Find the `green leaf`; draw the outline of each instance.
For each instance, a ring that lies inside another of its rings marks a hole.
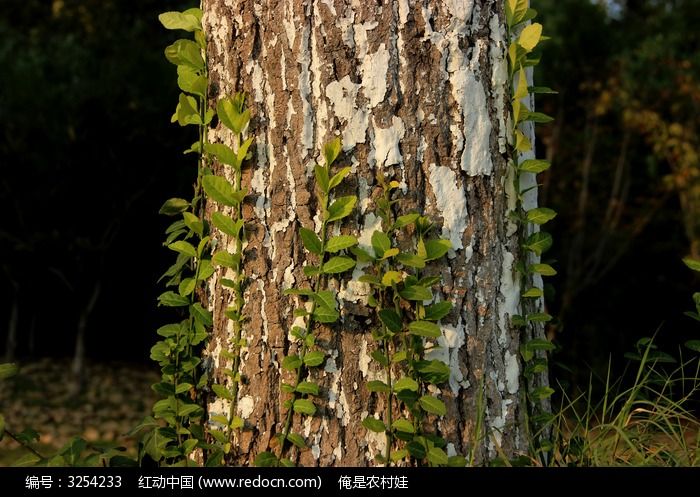
[[[384,253],[391,248],[391,242],[388,236],[384,232],[376,230],[378,231],[374,231],[371,237],[371,244],[374,250],[375,255],[378,259],[384,257]]]
[[[243,110],[243,94],[238,94],[232,98],[228,97],[220,99],[217,103],[217,109],[216,111],[220,121],[229,129],[235,133],[240,134],[250,120],[250,109]]]
[[[179,88],[184,91],[198,96],[205,97],[207,88],[207,80],[205,76],[197,73],[199,72],[189,66],[183,65],[178,65],[177,68],[178,80],[177,80]]]
[[[433,414],[440,416],[446,415],[447,411],[446,407],[443,401],[435,397],[429,395],[425,395],[419,398],[419,403],[422,409],[428,413]]]
[[[399,229],[411,224],[415,222],[420,216],[420,215],[416,213],[412,213],[398,217],[390,229]]]
[[[327,196],[329,192],[329,177],[328,168],[318,165],[314,165],[314,172],[317,184],[320,190]]]
[[[196,257],[196,251],[194,247],[188,242],[181,240],[171,243],[168,247],[169,249],[186,255],[190,257]]]
[[[450,369],[446,364],[438,360],[432,360],[430,361],[417,361],[415,367],[418,372],[420,377],[425,380],[436,385],[446,382],[449,378],[450,374]]]
[[[448,463],[448,457],[444,450],[438,447],[431,447],[428,451],[427,457],[430,463],[434,465],[442,466],[446,466]]]
[[[528,0],[507,0],[505,8],[506,14],[506,21],[508,26],[512,27],[516,25],[521,22],[528,10]]]
[[[415,321],[410,323],[408,327],[409,331],[412,335],[432,338],[436,338],[441,336],[441,331],[439,327],[434,323],[427,321]]]
[[[395,284],[400,284],[403,280],[403,276],[400,272],[396,271],[387,271],[382,277],[381,284],[384,286],[389,287]]]
[[[514,101],[518,101],[523,98],[528,96],[528,87],[527,82],[526,73],[524,69],[520,68],[518,71],[518,81],[516,90],[513,97]]]
[[[410,454],[416,459],[421,460],[425,458],[427,453],[424,445],[420,441],[414,441],[407,443],[406,447]]]
[[[425,307],[425,314],[423,319],[427,321],[435,321],[439,320],[448,315],[454,305],[448,301],[442,301]]]
[[[383,366],[387,366],[389,363],[386,356],[383,354],[381,350],[375,350],[370,354],[373,359]]]
[[[185,39],[179,39],[165,49],[165,56],[168,61],[178,66],[183,65],[190,67],[195,70],[200,70],[204,69],[204,61],[201,54],[201,48],[193,41]]]
[[[558,92],[548,87],[540,86],[533,86],[528,88],[528,92],[535,94],[558,94]]]
[[[543,276],[553,276],[557,274],[557,271],[548,264],[538,263],[539,264],[534,264],[530,266],[530,270],[534,273],[540,274]]]
[[[367,429],[374,432],[381,433],[386,431],[386,426],[382,421],[377,419],[372,416],[369,416],[362,420],[362,425]]]
[[[538,400],[542,400],[550,397],[555,391],[549,387],[543,386],[534,389],[531,393],[531,397]]]
[[[368,391],[373,392],[380,392],[387,393],[391,390],[389,386],[385,382],[377,380],[372,380],[367,383],[367,387]]]
[[[214,212],[212,215],[212,222],[214,226],[222,232],[236,239],[244,225],[243,220],[238,220],[234,221],[231,217],[225,215],[219,212]]]
[[[325,161],[328,168],[332,165],[342,150],[342,143],[340,137],[337,137],[332,140],[326,143],[323,150],[324,156]]]
[[[5,363],[0,365],[0,380],[4,380],[16,375],[18,371],[18,366],[14,363]]]
[[[390,456],[392,462],[397,462],[408,457],[409,453],[407,449],[400,449],[402,450],[395,451],[391,451]]]
[[[229,165],[234,166],[237,164],[237,157],[234,151],[228,146],[222,143],[205,143],[204,148],[207,153],[214,155],[219,162]]]
[[[325,290],[321,290],[311,295],[316,301],[318,305],[334,310],[336,309],[337,303],[335,295],[332,291]]]
[[[394,309],[383,309],[378,312],[380,319],[385,326],[392,332],[397,333],[401,331],[403,327],[403,324],[401,318]]]
[[[685,347],[696,352],[700,352],[700,340],[690,340],[685,342]]]
[[[372,262],[374,259],[367,251],[359,247],[355,246],[355,247],[350,248],[350,252],[357,257],[358,262]]]
[[[328,216],[327,222],[339,220],[351,214],[357,201],[357,196],[344,196],[336,199],[328,208]]]
[[[308,399],[298,399],[294,401],[293,408],[294,412],[310,416],[314,415],[316,411],[316,407],[312,401]]]
[[[526,344],[527,349],[534,351],[539,350],[547,351],[551,351],[556,348],[554,344],[548,340],[544,339],[531,339]]]
[[[542,31],[542,25],[538,23],[533,23],[524,27],[518,39],[518,44],[522,47],[529,52],[539,43],[541,37]]]
[[[304,265],[303,270],[304,275],[309,276],[314,276],[320,274],[321,272],[320,268],[319,268],[315,266],[305,266]]]
[[[303,363],[310,367],[314,367],[318,366],[324,362],[325,358],[325,354],[321,351],[316,351],[308,352],[303,358]]]
[[[195,280],[192,278],[186,278],[181,281],[178,287],[178,292],[181,296],[186,297],[194,291],[196,284]]]
[[[550,234],[545,232],[540,231],[532,234],[528,238],[525,243],[524,247],[529,250],[533,252],[538,256],[547,251],[551,247],[552,243],[552,238]]]
[[[403,289],[399,290],[400,296],[407,300],[416,301],[422,301],[431,300],[433,297],[431,290],[421,286],[416,285],[412,286],[409,286]]]
[[[319,385],[313,382],[303,381],[298,384],[295,389],[298,392],[302,394],[318,395],[319,391]],[[306,360],[306,355],[305,358]]]
[[[211,260],[207,259],[201,259],[199,262],[199,266],[198,271],[199,273],[197,277],[198,281],[206,280],[215,272],[214,268],[211,262]]]
[[[358,241],[356,237],[348,235],[340,235],[331,238],[326,245],[326,251],[331,253],[335,253],[341,250],[349,248],[357,245]]]
[[[301,227],[300,230],[300,235],[305,248],[310,252],[320,256],[323,253],[322,242],[313,230],[307,228]]]
[[[551,122],[555,119],[550,116],[543,113],[537,112],[528,112],[527,116],[525,120],[540,124],[543,124]]]
[[[420,269],[425,267],[425,259],[417,255],[408,253],[400,253],[397,257],[398,262],[399,262],[405,266],[416,268]]]
[[[349,257],[345,256],[334,256],[329,259],[323,266],[323,272],[327,274],[334,274],[341,273],[353,268],[356,264],[355,260]]]
[[[555,218],[558,214],[553,210],[548,208],[540,207],[542,208],[537,208],[527,211],[527,221],[540,225],[544,224],[549,221]]]
[[[419,387],[418,383],[411,377],[403,377],[394,383],[393,387],[394,391],[398,392],[404,390],[409,390],[414,392],[418,391]]]
[[[528,322],[547,322],[552,320],[552,316],[546,313],[531,313],[533,314],[528,314],[526,318]]]
[[[543,296],[543,291],[539,288],[534,287],[529,289],[525,292],[522,295],[523,298],[538,298]]]
[[[399,418],[392,423],[392,428],[397,431],[408,433],[414,433],[415,429],[412,423],[406,419],[402,418]]]
[[[532,150],[532,146],[529,140],[518,128],[515,133],[516,137],[516,143],[515,147],[517,151],[522,152],[526,152]]]
[[[255,458],[254,465],[257,467],[276,467],[279,465],[279,461],[276,456],[276,455],[271,452],[266,451],[258,454]]]
[[[529,159],[522,162],[519,166],[520,171],[533,173],[535,174],[540,173],[550,168],[551,164],[545,160]]]
[[[351,170],[350,166],[343,168],[330,179],[329,184],[329,190],[331,190],[340,184],[344,178],[348,175]]]
[[[233,187],[227,179],[223,177],[215,175],[207,175],[202,178],[202,185],[207,195],[213,200],[223,205],[230,206],[237,206],[244,198],[246,194],[242,191],[235,191]]]
[[[290,432],[287,436],[287,440],[288,440],[293,444],[298,447],[298,448],[303,449],[307,448],[305,441],[301,435],[294,433]]]
[[[162,293],[158,298],[159,304],[160,305],[172,307],[180,307],[189,305],[189,299],[182,296],[171,291]]]
[[[191,231],[195,233],[200,237],[202,237],[204,228],[203,222],[196,216],[190,212],[182,212],[183,220],[185,224]]]
[[[446,239],[438,239],[434,240],[429,240],[425,242],[425,246],[426,254],[425,260],[429,261],[438,259],[444,256],[452,246],[450,241]]]
[[[216,395],[220,398],[230,400],[234,400],[231,392],[228,388],[223,385],[216,384],[211,385],[212,389]],[[224,424],[228,424],[227,420]]]
[[[694,271],[700,272],[700,261],[692,259],[693,258],[687,257],[683,259],[683,261],[686,266]]]
[[[334,323],[339,317],[339,313],[334,309],[321,305],[317,305],[314,311],[313,315],[315,320],[321,323]]]
[[[283,358],[282,367],[287,370],[291,371],[295,370],[300,367],[303,363],[301,359],[298,355],[290,355]]]
[[[200,20],[194,15],[183,12],[170,11],[170,12],[161,13],[158,18],[161,23],[166,29],[173,30],[183,30],[189,32],[202,29]]]
[[[218,251],[212,258],[212,263],[217,266],[222,266],[231,268],[238,271],[240,264],[240,254],[233,254],[226,251]]]
[[[198,302],[189,307],[192,315],[196,320],[200,322],[205,326],[210,327],[213,323],[212,313],[208,309],[204,309],[201,304]]]
[[[163,215],[172,216],[176,215],[186,210],[190,207],[190,203],[184,199],[178,198],[171,198],[166,201],[161,207],[158,212]]]

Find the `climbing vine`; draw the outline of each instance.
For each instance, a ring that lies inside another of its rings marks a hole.
[[[383,193],[375,200],[377,214],[382,221],[382,229],[374,231],[371,237],[371,253],[359,247],[351,248],[358,262],[367,265],[359,281],[370,285],[369,306],[373,308],[375,316],[372,335],[377,347],[370,355],[383,370],[383,379],[370,380],[367,385],[368,390],[384,398],[385,412],[368,415],[362,422],[365,429],[386,435],[386,452],[376,456],[377,463],[388,464],[414,460],[434,466],[465,466],[466,460],[461,456],[448,456],[444,450],[447,441],[437,435],[436,418],[447,414],[445,403],[437,396],[430,393],[449,380],[450,368],[441,361],[427,358],[429,353],[439,348],[437,339],[443,335],[437,322],[451,312],[452,302],[442,301],[425,306],[425,302],[434,299],[431,287],[441,281],[441,277],[423,273],[429,263],[441,259],[452,246],[448,239],[428,238],[433,226],[428,218],[415,213],[407,214],[394,219],[392,207],[398,200],[390,198],[399,185],[396,181],[386,182],[381,172],[377,177]],[[394,235],[401,230],[405,231],[413,246],[400,248]],[[426,429],[432,424],[433,430]]]
[[[505,8],[508,39],[510,43],[508,48],[509,76],[513,124],[510,151],[510,162],[513,172],[513,183],[516,199],[512,219],[523,227],[518,230],[523,257],[516,266],[522,290],[520,304],[522,315],[512,316],[512,323],[520,328],[536,327],[551,320],[552,316],[538,309],[537,301],[544,297],[543,290],[534,283],[533,275],[550,276],[557,274],[551,265],[539,262],[539,257],[552,246],[552,236],[539,227],[556,217],[556,211],[545,207],[525,208],[525,198],[530,188],[522,189],[523,174],[538,174],[550,168],[550,162],[527,157],[532,156],[533,146],[521,127],[525,122],[548,123],[553,119],[542,113],[531,111],[527,104],[532,93],[554,93],[550,88],[528,86],[526,68],[535,66],[540,59],[532,54],[536,46],[547,37],[542,36],[542,25],[538,23],[529,23],[538,13],[529,6],[529,0],[507,0]],[[554,391],[549,386],[535,385],[535,375],[547,373],[546,352],[554,349],[554,345],[548,340],[541,338],[526,339],[519,350],[525,364],[524,373],[529,406],[528,426],[536,455],[544,455],[552,448],[546,435],[547,427],[552,419],[551,413],[542,407],[542,401],[551,396]]]

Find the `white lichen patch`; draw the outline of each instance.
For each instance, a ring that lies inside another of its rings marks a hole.
[[[381,218],[377,217],[374,213],[370,212],[365,217],[364,222],[364,226],[358,238],[358,246],[372,254],[373,252],[371,241],[372,234],[376,231],[381,229]]]
[[[509,394],[516,394],[519,389],[520,368],[519,365],[517,355],[511,354],[510,351],[506,351],[504,356],[506,381],[506,387]]]
[[[241,398],[238,402],[237,406],[238,414],[242,419],[246,419],[253,413],[254,407],[254,400],[251,396],[247,395]]]
[[[366,430],[365,440],[367,449],[366,456],[369,461],[374,460],[375,456],[380,454],[384,455],[386,448],[386,434],[374,432],[370,430]],[[361,415],[361,419],[365,419],[368,415],[368,411],[363,411]],[[378,419],[375,412],[374,417]]]
[[[386,167],[397,164],[402,164],[402,157],[400,149],[400,143],[405,134],[405,127],[403,122],[398,116],[392,116],[392,125],[387,128],[380,128],[373,117],[372,122],[374,133],[374,138],[372,145],[374,148],[374,154],[375,164],[369,164],[375,167]]]
[[[213,425],[217,428],[222,428],[217,422],[211,420],[211,417],[219,415],[229,418],[228,417],[230,411],[231,403],[229,400],[218,397],[214,397],[213,401],[208,403],[209,423]]]
[[[357,107],[356,103],[358,92],[360,85],[352,82],[347,75],[339,81],[333,81],[326,86],[326,96],[329,102],[331,108],[335,114],[341,121],[342,129],[342,142],[344,151],[351,150],[358,143],[365,143],[366,139],[366,134],[369,121],[368,113],[366,109]]]
[[[464,248],[462,238],[467,225],[468,214],[464,189],[458,185],[456,174],[448,166],[436,166],[430,163],[429,172],[430,176],[429,180],[436,200],[436,206],[443,218],[442,236],[447,238],[451,241],[453,250]]]
[[[499,345],[503,347],[507,347],[507,332],[509,328],[509,318],[519,313],[520,282],[518,278],[514,278],[514,271],[513,267],[514,261],[514,257],[511,252],[505,251],[502,256],[502,270],[499,287],[501,297],[498,309],[498,325],[500,332],[498,339]]]

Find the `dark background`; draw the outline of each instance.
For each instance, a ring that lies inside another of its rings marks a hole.
[[[162,245],[167,220],[156,214],[165,198],[189,195],[194,174],[192,158],[181,153],[194,139],[169,120],[177,100],[175,69],[161,55],[174,36],[157,23],[157,13],[189,7],[191,2],[91,0],[3,0],[0,25],[0,351],[26,362],[40,357],[67,358],[74,353],[76,331],[82,315],[86,322],[87,357],[92,361],[123,360],[146,365],[157,327],[168,319],[155,305],[162,286],[155,283],[174,258]],[[538,155],[553,160],[552,172],[542,176],[541,203],[560,212],[550,227],[556,244],[545,257],[556,261],[558,272],[547,305],[557,319],[548,331],[561,350],[555,355],[557,379],[585,386],[590,371],[603,372],[610,358],[618,368],[638,338],[659,332],[661,346],[672,350],[687,338],[698,336],[695,324],[682,313],[692,307],[691,295],[698,282],[680,259],[698,251],[698,143],[697,134],[700,96],[699,11],[697,1],[661,1],[593,2],[586,0],[533,0],[550,40],[543,44],[542,61],[536,72],[538,83],[558,90],[558,95],[538,96],[538,109],[555,116],[555,123],[538,128]],[[10,346],[6,335],[15,326],[17,347]],[[99,286],[94,310],[88,305]]]

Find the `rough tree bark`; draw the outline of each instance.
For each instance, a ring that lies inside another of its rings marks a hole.
[[[248,428],[233,445],[238,447],[234,463],[251,464],[256,454],[268,449],[271,438],[283,428],[285,394],[280,393],[280,380],[289,374],[281,369],[295,302],[282,294],[284,288],[308,286],[302,271],[304,253],[297,227],[314,227],[312,167],[324,143],[339,133],[343,140],[342,164],[354,168],[345,189],[360,196],[352,230],[366,246],[377,223],[370,200],[379,171],[401,183],[403,193],[398,212],[421,211],[435,219],[454,248],[438,269],[443,278],[442,294],[456,305],[450,320],[443,320],[440,357],[451,367],[451,379],[441,392],[449,410],[438,426],[449,443],[447,452],[466,454],[474,443],[478,461],[496,457],[499,449],[511,457],[526,450],[525,415],[519,346],[523,337],[509,325],[509,316],[518,313],[520,287],[512,266],[519,256],[516,228],[506,217],[514,202],[506,151],[509,119],[505,28],[502,2],[494,0],[440,0],[376,2],[328,0],[300,1],[205,0],[204,26],[209,40],[210,99],[244,90],[253,115],[249,131],[256,136],[255,160],[243,177],[249,192],[244,211],[248,229],[244,260],[249,281],[245,295],[245,347],[240,364],[245,380],[239,391],[238,410]],[[301,453],[298,461],[305,466],[368,465],[382,449],[384,437],[369,433],[360,424],[365,415],[380,406],[364,385],[377,375],[369,355],[374,344],[365,325],[364,285],[342,283],[337,290],[343,307],[343,324],[323,331],[323,344],[330,357],[316,379],[323,388],[320,413],[295,431],[305,434],[312,449]],[[224,384],[222,350],[231,332],[223,313],[230,296],[214,276],[209,288],[209,302],[215,317],[213,336],[204,354],[215,378]],[[219,398],[208,406],[211,414],[228,412],[227,403]],[[474,435],[480,408],[485,419],[480,440]],[[222,129],[212,131],[212,140],[230,140]],[[229,243],[221,233],[216,233],[217,243]],[[483,385],[483,402],[477,401]]]

